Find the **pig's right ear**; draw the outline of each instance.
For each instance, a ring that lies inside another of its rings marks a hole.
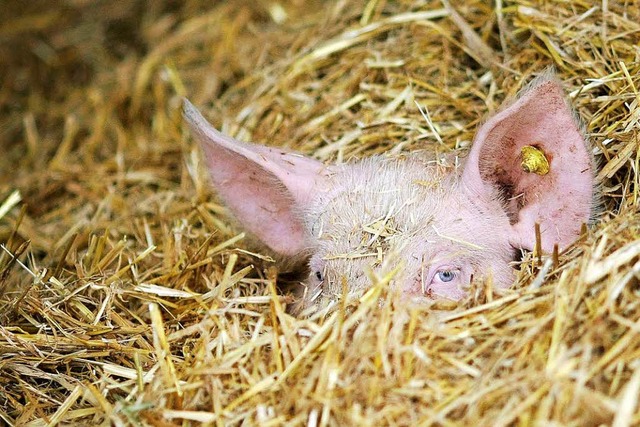
[[[514,103],[486,122],[478,131],[463,172],[463,183],[478,197],[487,198],[499,191],[504,198],[506,212],[512,221],[508,239],[513,247],[533,250],[536,242],[534,229],[537,222],[540,226],[542,251],[551,252],[556,243],[563,250],[579,236],[582,224],[589,221],[593,204],[594,166],[585,139],[570,107],[565,100],[561,85],[549,72],[534,81],[530,89]]]
[[[317,191],[323,191],[327,186],[329,169],[320,162],[289,151],[241,142],[221,133],[211,126],[186,98],[183,105],[183,115],[203,149],[213,183],[227,205],[246,230],[254,234],[267,246],[279,254],[289,256],[297,255],[306,249],[307,244],[302,214],[308,207]]]

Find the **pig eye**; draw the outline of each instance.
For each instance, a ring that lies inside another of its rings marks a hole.
[[[316,277],[318,281],[323,281],[324,279],[323,275],[321,271],[316,271],[315,273],[315,277]]]
[[[455,279],[456,275],[457,275],[455,271],[449,270],[441,270],[443,271],[438,271],[436,275],[438,279],[442,282],[446,282],[444,283],[450,282]]]

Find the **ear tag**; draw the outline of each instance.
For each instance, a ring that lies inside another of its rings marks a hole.
[[[547,158],[542,150],[534,146],[527,145],[521,148],[521,155],[522,159],[521,164],[522,170],[527,173],[534,173],[543,176],[550,172],[550,166]]]

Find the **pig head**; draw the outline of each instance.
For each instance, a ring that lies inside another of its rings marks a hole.
[[[420,153],[372,157],[346,164],[326,165],[297,153],[238,141],[217,131],[185,99],[184,116],[203,149],[214,186],[241,225],[274,253],[304,265],[308,274],[301,287],[302,306],[322,305],[340,297],[344,281],[351,292],[361,292],[370,284],[366,272],[390,263],[403,263],[399,272],[391,285],[412,300],[435,298],[461,299],[472,280],[491,280],[494,286],[504,288],[513,283],[514,273],[510,264],[520,250],[533,250],[536,243],[535,224],[540,226],[542,251],[552,251],[555,244],[564,249],[578,237],[583,224],[588,222],[592,212],[594,189],[594,165],[580,127],[565,99],[559,82],[549,72],[533,82],[516,101],[506,106],[481,126],[462,169]]]

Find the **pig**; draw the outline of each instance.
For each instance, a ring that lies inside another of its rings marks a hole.
[[[341,297],[346,282],[350,294],[361,293],[372,285],[367,271],[379,271],[383,265],[402,263],[390,285],[409,300],[420,302],[440,298],[459,300],[466,295],[472,281],[483,280],[497,288],[508,288],[514,281],[513,261],[523,250],[533,251],[537,241],[535,227],[539,225],[539,249],[549,253],[556,245],[562,250],[572,244],[592,217],[594,206],[594,162],[581,125],[565,98],[561,84],[552,72],[546,72],[532,82],[515,101],[507,103],[481,126],[461,167],[454,161],[419,152],[396,155],[380,155],[340,164],[326,165],[314,159],[289,150],[241,142],[221,133],[209,124],[189,101],[185,100],[183,114],[193,134],[202,146],[212,181],[223,200],[244,229],[291,267],[307,267],[299,296],[302,308],[323,307]]]

